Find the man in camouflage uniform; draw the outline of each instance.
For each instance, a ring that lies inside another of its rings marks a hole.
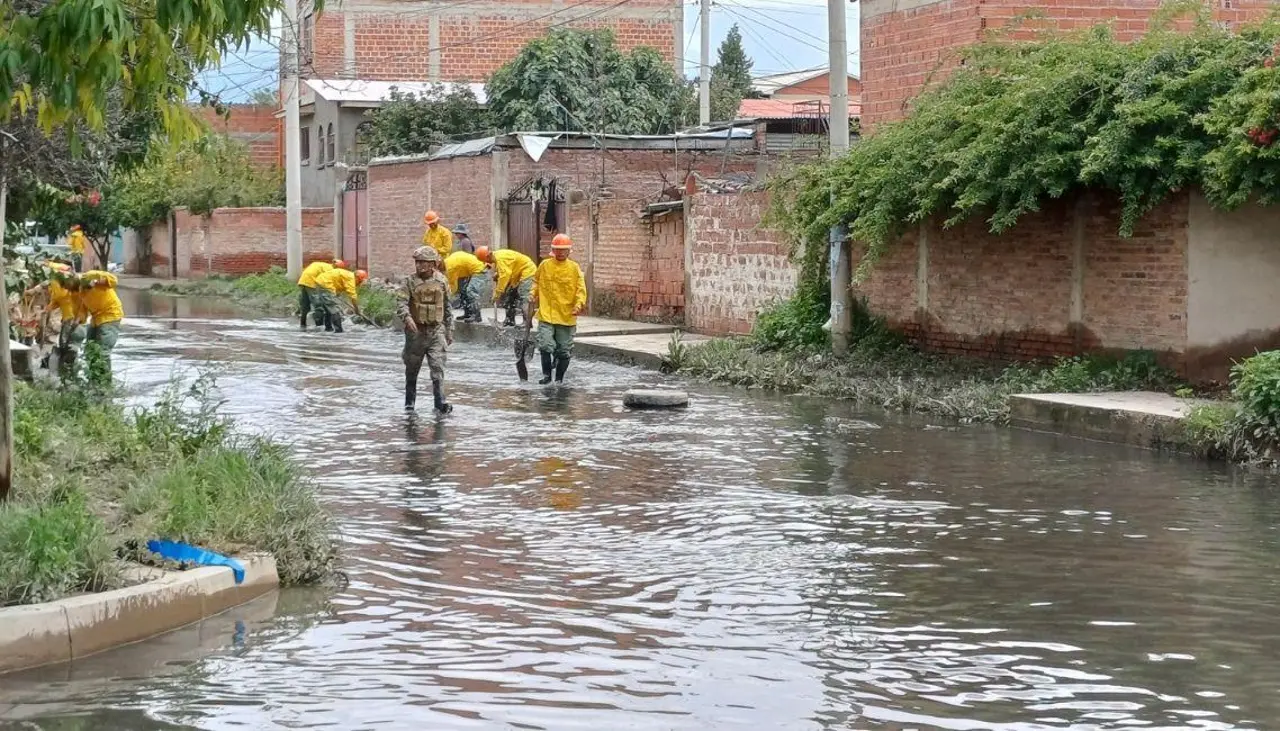
[[[447,278],[439,271],[440,255],[432,246],[421,246],[414,252],[415,274],[405,279],[400,293],[397,314],[404,327],[405,341],[402,357],[406,370],[405,411],[411,411],[415,408],[418,376],[425,356],[431,374],[435,410],[447,414],[453,407],[444,400],[443,383],[447,348],[453,342],[453,313],[449,303],[449,287]]]

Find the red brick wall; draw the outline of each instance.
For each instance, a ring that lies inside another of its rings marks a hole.
[[[640,313],[642,286],[645,290],[645,305],[652,305],[653,283],[645,284],[645,269],[650,237],[648,225],[639,218],[638,206],[632,201],[611,200],[599,202],[594,217],[594,249],[589,258],[593,267],[590,296],[593,311],[608,316],[625,316],[624,310],[612,309],[601,311],[600,307],[612,304],[617,307],[626,302],[636,318]]]
[[[686,323],[697,332],[712,334],[741,334],[751,331],[759,310],[773,302],[790,297],[795,291],[796,273],[789,261],[787,245],[778,231],[760,227],[760,220],[769,203],[767,193],[718,194],[703,192],[693,196],[689,210],[690,267],[686,314]]]
[[[954,65],[954,50],[979,41],[985,30],[1001,28],[1032,10],[1040,14],[1041,18],[1021,21],[1022,36],[1029,36],[1038,28],[1076,29],[1113,21],[1118,37],[1128,40],[1146,31],[1148,21],[1163,0],[941,0],[906,3],[907,8],[884,13],[888,0],[865,0],[861,24],[862,129],[869,133],[876,124],[901,118],[909,101],[916,96],[932,73],[936,84]],[[1268,0],[1213,0],[1214,18],[1232,23],[1263,18],[1274,4]]]
[[[1187,286],[1187,199],[1183,195],[1152,212],[1129,239],[1119,237],[1116,203],[1088,198],[1078,208],[1076,200],[1054,202],[1001,236],[990,234],[981,220],[969,221],[946,231],[932,225],[925,239],[926,288],[921,302],[918,230],[895,245],[875,264],[870,277],[856,289],[873,310],[929,350],[1004,360],[1073,354],[1095,349],[1118,350],[1148,349],[1169,354],[1170,365],[1180,366],[1186,340]],[[1078,292],[1081,318],[1073,320],[1073,304]],[[1074,268],[1078,251],[1082,267]]]
[[[247,145],[254,162],[264,166],[282,166],[282,121],[275,117],[276,107],[268,105],[233,104],[228,106],[229,116],[225,118],[216,114],[211,107],[197,107],[197,115],[217,133],[224,134]]]
[[[636,317],[640,319],[667,322],[684,322],[686,318],[685,265],[685,221],[682,211],[677,211],[644,224],[649,233],[645,255],[645,260],[637,303]]]
[[[573,14],[604,11],[590,18],[568,22],[569,14],[551,15],[557,7],[539,2],[516,2],[469,8],[473,11],[439,17],[440,59],[440,80],[482,81],[513,57],[531,40],[545,35],[553,23],[558,27],[612,29],[622,49],[651,46],[669,60],[675,57],[674,23],[668,18],[680,11],[680,5],[664,0],[633,0],[616,13],[607,12],[614,0],[592,0],[574,5]],[[403,2],[404,7],[382,13],[363,11],[354,14],[355,77],[372,80],[422,81],[430,79],[430,3]],[[305,75],[315,78],[334,78],[344,75],[345,13],[337,6],[316,18],[313,60]],[[633,16],[638,12],[652,17],[617,17],[621,12]]]
[[[421,162],[370,166],[368,177],[368,199],[369,225],[368,232],[369,268],[371,276],[387,278],[404,275],[409,266],[411,253],[421,242],[423,231],[423,216],[428,195],[427,162]],[[449,221],[449,211],[441,213]],[[477,161],[482,158],[466,158]]]
[[[931,73],[944,73],[950,64],[940,62],[955,48],[979,41],[982,28],[979,0],[942,0],[906,10],[877,14],[874,3],[863,3],[860,36],[860,75],[862,83],[862,131],[870,133],[876,124],[901,118],[906,103],[917,94]]]
[[[214,210],[209,216],[194,215],[183,209],[176,210],[178,278],[203,277],[211,274],[238,275],[265,272],[274,266],[287,267],[285,236],[286,214],[283,208],[223,208]],[[334,237],[332,209],[303,209],[303,231],[304,263],[332,258]],[[158,276],[166,275],[169,249],[167,228],[161,228],[153,242],[153,265]]]

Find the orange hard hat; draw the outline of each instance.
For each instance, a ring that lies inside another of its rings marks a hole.
[[[428,225],[435,224],[440,221],[440,216],[435,210],[428,210],[424,216],[424,223]]]
[[[558,248],[572,248],[572,242],[570,238],[567,234],[560,233],[555,236],[552,241],[551,248],[555,249]]]
[[[340,268],[346,269],[347,265],[345,261],[339,258],[335,258],[333,261],[333,266]]]
[[[82,228],[80,224],[75,224],[71,225],[70,230],[74,231],[78,231]]]
[[[368,272],[362,269],[355,272],[355,276],[358,283],[362,283],[368,279]]]
[[[487,262],[489,258],[489,250],[487,246],[480,246],[476,248],[474,255],[482,261]]]

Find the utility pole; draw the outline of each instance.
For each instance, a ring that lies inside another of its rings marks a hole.
[[[710,53],[710,16],[711,0],[700,0],[700,31],[701,45],[699,75],[699,125],[707,125],[710,121],[711,112],[710,103],[710,76],[711,72]]]
[[[848,102],[848,58],[846,32],[846,0],[828,0],[829,42],[829,90],[830,102],[829,137],[830,157],[837,158],[847,153],[850,145]],[[829,263],[831,304],[832,347],[834,355],[843,356],[848,352],[852,330],[851,257],[846,226],[842,224],[831,228],[829,237],[830,257]]]
[[[0,503],[8,499],[11,488],[13,468],[14,442],[13,419],[12,359],[9,334],[10,328],[8,298],[4,282],[4,260],[0,255]],[[8,166],[6,162],[6,148],[11,140],[17,142],[7,133],[0,129],[0,250],[3,249],[6,224],[6,208],[8,188]]]
[[[302,269],[301,220],[300,100],[298,25],[298,0],[284,0],[284,22],[281,39],[285,54],[283,71],[284,75],[285,112],[286,220],[286,260],[288,277],[292,281],[299,277]]]

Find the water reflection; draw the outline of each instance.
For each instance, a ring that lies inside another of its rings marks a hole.
[[[853,409],[849,405],[698,387],[692,407],[678,414],[628,413],[618,403],[623,388],[659,377],[579,358],[566,389],[516,382],[508,356],[484,339],[457,344],[448,378],[454,415],[402,414],[398,341],[390,333],[356,328],[342,337],[297,331],[285,320],[252,320],[227,308],[144,296],[127,305],[156,319],[131,319],[118,359],[135,399],[144,400],[172,376],[204,363],[220,364],[219,394],[242,424],[286,438],[317,471],[325,498],[341,517],[350,583],[307,610],[279,609],[182,664],[180,673],[129,669],[128,658],[115,652],[76,667],[49,698],[35,676],[0,682],[0,718],[92,719],[94,728],[593,729],[986,729],[1271,728],[1280,725],[1276,524],[1280,506],[1270,479],[1123,449],[986,427],[964,427]]]

